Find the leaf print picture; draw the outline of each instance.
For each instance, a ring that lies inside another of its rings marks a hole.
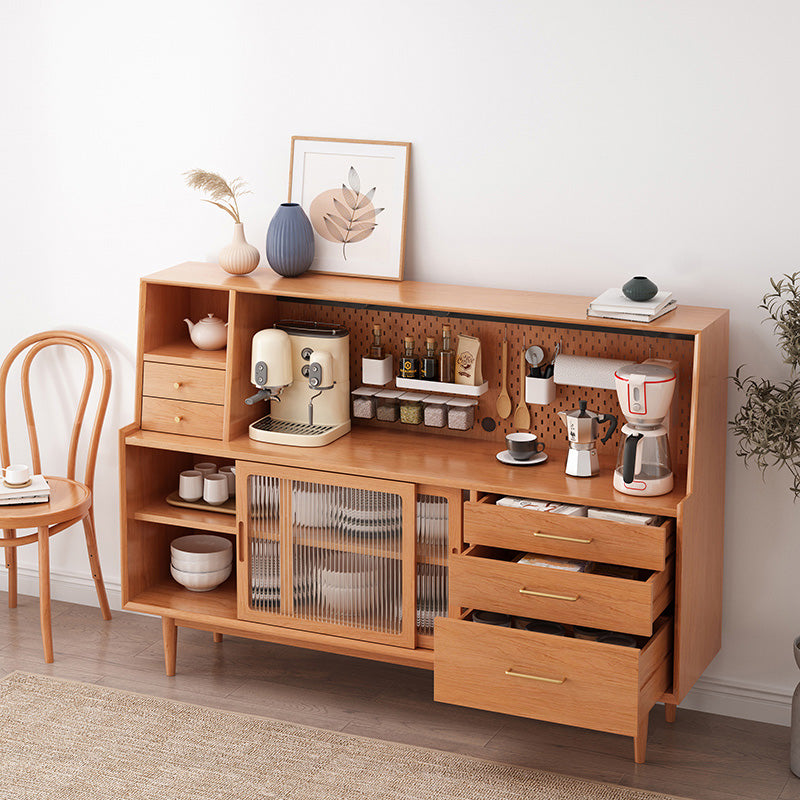
[[[347,246],[362,242],[372,235],[378,225],[377,217],[386,207],[376,207],[372,202],[378,188],[374,186],[364,193],[361,192],[361,179],[355,167],[350,165],[347,175],[347,184],[342,183],[340,188],[328,190],[320,193],[311,201],[309,212],[310,219],[317,234],[330,242],[341,243],[342,260],[347,261]]]
[[[410,149],[410,143],[306,137],[292,137],[289,192],[289,201],[300,205],[310,221],[314,234],[314,257],[309,271],[331,275],[401,281],[403,277]]]

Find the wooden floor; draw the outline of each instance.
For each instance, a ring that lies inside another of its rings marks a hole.
[[[43,664],[36,598],[20,597],[19,608],[8,610],[6,595],[0,592],[0,672],[22,670],[114,687],[370,737],[457,752],[482,758],[663,792],[697,800],[800,800],[800,782],[788,769],[789,728],[679,709],[677,724],[666,725],[660,705],[652,711],[646,765],[634,765],[631,739],[432,702],[432,674],[424,671],[227,637],[220,645],[213,644],[210,634],[184,629],[179,630],[178,673],[173,679],[164,676],[160,619],[116,612],[112,621],[104,624],[98,609],[58,602],[53,607],[55,665]]]

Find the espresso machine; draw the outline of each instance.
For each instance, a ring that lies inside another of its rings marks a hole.
[[[273,327],[256,332],[252,340],[251,381],[258,391],[244,402],[250,405],[263,401],[270,401],[270,414],[249,425],[249,437],[257,441],[297,446],[314,447],[328,444],[350,431],[349,346],[349,331],[341,326],[324,323],[288,320],[277,322]]]
[[[618,457],[613,484],[615,489],[626,494],[642,496],[653,496],[669,493],[673,487],[673,479],[666,421],[676,385],[676,375],[674,370],[662,363],[651,361],[628,365],[615,370],[615,383],[620,405],[627,421],[621,430],[623,438]]]
[[[587,402],[579,399],[579,408],[566,412],[562,411],[557,413],[567,429],[569,445],[565,473],[577,477],[591,477],[599,474],[599,462],[596,447],[596,443],[599,436],[599,425],[607,422],[611,423],[600,442],[605,443],[611,436],[617,425],[617,418],[610,414],[600,414],[587,410]]]

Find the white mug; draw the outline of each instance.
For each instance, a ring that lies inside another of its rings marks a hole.
[[[181,499],[191,502],[199,500],[203,497],[203,481],[204,477],[203,473],[197,470],[188,470],[180,473],[179,478],[179,488],[178,493]]]
[[[226,475],[216,473],[211,475],[206,475],[204,479],[203,499],[211,505],[220,505],[227,501],[229,496],[228,487],[228,479]]]
[[[194,465],[193,469],[200,472],[204,475],[208,475],[213,474],[217,472],[217,465],[212,462],[202,462]]]
[[[219,473],[227,476],[228,484],[228,488],[229,496],[234,497],[236,493],[236,484],[235,465],[227,465],[219,468]]]
[[[13,464],[6,467],[3,471],[3,478],[6,483],[10,485],[18,485],[26,483],[30,477],[30,471],[28,465]]]

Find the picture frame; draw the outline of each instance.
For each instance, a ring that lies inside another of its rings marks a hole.
[[[291,147],[289,189],[289,202],[298,203],[311,221],[314,232],[315,254],[310,272],[375,279],[403,281],[405,238],[410,152],[411,143],[399,142],[292,136]]]

